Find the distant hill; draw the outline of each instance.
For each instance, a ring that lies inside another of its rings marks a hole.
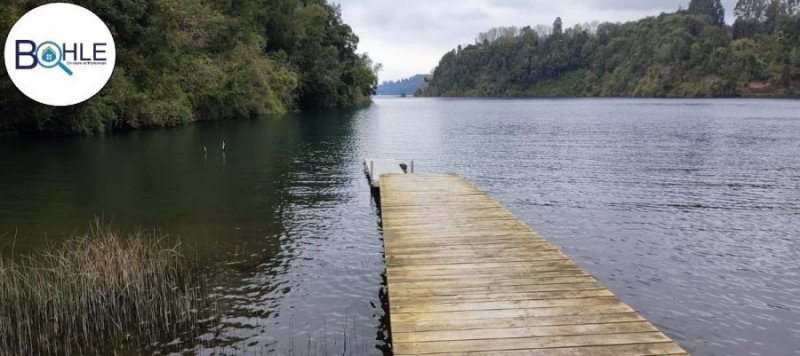
[[[496,28],[480,35],[475,44],[460,46],[444,55],[423,90],[422,96],[467,97],[583,97],[587,96],[686,97],[787,96],[800,96],[800,3],[796,0],[739,0],[736,6],[736,19],[732,27],[724,22],[724,10],[719,0],[690,0],[688,9],[625,23],[593,23],[564,28],[560,17],[550,26]]]
[[[413,96],[417,90],[421,89],[425,80],[425,75],[419,74],[412,77],[396,81],[386,81],[379,85],[377,89],[377,95],[400,95],[405,94],[409,96]]]

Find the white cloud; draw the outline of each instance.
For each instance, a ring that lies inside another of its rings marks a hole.
[[[673,12],[681,6],[686,7],[689,0],[465,0],[458,1],[447,0],[331,0],[341,4],[344,21],[349,24],[360,38],[359,52],[368,52],[375,61],[383,64],[384,70],[381,74],[381,80],[394,80],[429,71],[434,68],[443,54],[461,44],[472,43],[477,34],[495,26],[520,26],[542,24],[551,24],[556,17],[562,17],[566,26],[595,20],[612,22],[636,20],[648,16],[655,16],[662,12]],[[728,23],[732,22],[731,13],[736,0],[722,0],[728,12]]]

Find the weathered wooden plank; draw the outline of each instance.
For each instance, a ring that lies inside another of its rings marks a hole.
[[[664,342],[660,343],[654,343],[623,345],[574,347],[537,349],[510,350],[481,352],[466,352],[460,353],[456,352],[428,354],[439,356],[461,356],[465,355],[476,356],[616,356],[620,355],[637,356],[675,356],[688,355],[685,351],[672,342]]]
[[[457,257],[455,258],[434,259],[426,258],[421,258],[409,260],[397,260],[387,259],[386,264],[393,267],[416,265],[422,266],[427,265],[456,264],[467,264],[475,262],[475,259],[470,257]],[[519,257],[515,256],[499,256],[485,257],[481,258],[481,262],[525,262],[548,261],[555,261],[567,259],[563,255],[555,253],[545,253],[528,256]]]
[[[466,274],[473,276],[481,276],[485,275],[496,276],[499,274],[512,273],[518,274],[529,273],[544,273],[558,271],[581,270],[574,262],[565,259],[557,261],[548,261],[544,263],[531,266],[519,266],[519,264],[508,263],[501,267],[487,267],[482,264],[461,265],[462,267],[455,269],[399,269],[395,268],[386,270],[391,277],[422,277],[445,276],[450,276],[454,275],[459,276]]]
[[[456,270],[488,268],[495,268],[499,269],[506,268],[512,268],[530,266],[533,268],[559,266],[575,266],[574,262],[565,258],[551,261],[532,261],[516,262],[512,261],[492,262],[472,261],[471,263],[455,264],[450,264],[446,263],[414,266],[387,266],[387,272],[392,273],[395,271],[400,271],[421,272],[428,271],[451,270]]]
[[[483,241],[472,239],[454,239],[452,242],[448,241],[440,241],[447,246],[449,244],[447,250],[456,251],[494,250],[498,253],[508,250],[530,250],[534,251],[541,250],[555,250],[555,247],[543,241],[535,241],[528,243],[520,243],[519,238],[488,240]],[[431,248],[434,247],[440,247],[443,245],[435,245],[427,244],[420,246],[414,246],[392,245],[391,249],[394,254],[399,255],[444,250],[441,248]]]
[[[557,316],[541,316],[533,318],[527,317],[454,320],[448,319],[414,321],[410,322],[393,322],[392,332],[452,331],[459,330],[514,328],[544,326],[575,325],[640,321],[647,321],[635,312],[630,312]]]
[[[472,230],[458,229],[452,229],[448,230],[439,229],[424,231],[405,231],[401,229],[393,229],[391,232],[393,237],[395,237],[396,241],[385,241],[389,243],[401,243],[410,238],[420,237],[431,242],[435,242],[441,238],[453,237],[466,238],[487,239],[495,237],[520,236],[527,236],[533,239],[543,240],[539,235],[533,234],[527,229],[513,229],[509,230],[491,229]]]
[[[381,206],[392,207],[410,207],[414,208],[421,207],[429,207],[431,208],[452,206],[452,204],[464,204],[486,206],[497,206],[496,204],[485,201],[482,196],[477,195],[461,198],[457,200],[450,200],[446,201],[438,200],[431,200],[424,203],[417,203],[413,201],[404,200],[402,201],[394,201],[381,199]]]
[[[515,219],[504,219],[496,220],[488,219],[486,220],[476,220],[454,224],[450,226],[446,226],[442,220],[436,221],[432,220],[419,222],[406,225],[402,224],[398,225],[383,225],[383,231],[391,230],[412,231],[419,233],[421,229],[434,229],[440,231],[467,231],[475,229],[481,229],[494,230],[498,229],[511,230],[528,230],[527,226]],[[445,225],[447,228],[443,228]]]
[[[461,223],[475,219],[475,211],[466,213],[462,211],[441,211],[437,213],[406,214],[400,215],[391,214],[389,217],[383,219],[383,223],[388,223],[398,225],[407,224],[417,224],[433,222],[443,220],[447,220],[451,223]],[[511,215],[500,212],[494,212],[490,210],[481,210],[482,220],[516,220],[517,218]]]
[[[491,287],[513,287],[531,285],[578,283],[591,283],[596,281],[592,276],[586,274],[578,276],[550,277],[542,277],[514,279],[509,278],[497,279],[491,284]],[[397,282],[389,281],[399,289],[423,289],[427,288],[452,289],[468,289],[478,287],[484,287],[487,283],[484,281],[457,280],[453,281],[430,281],[408,282]]]
[[[524,227],[519,222],[517,218],[513,216],[502,214],[487,214],[487,216],[482,216],[480,222],[476,222],[473,216],[452,214],[448,216],[443,215],[439,218],[431,216],[427,217],[394,217],[383,220],[383,226],[388,228],[399,227],[403,227],[408,229],[413,228],[425,228],[433,224],[441,224],[441,221],[445,220],[449,223],[461,226],[475,226],[494,225],[498,223],[507,223],[514,226]]]
[[[420,206],[416,206],[413,210],[409,210],[407,206],[391,207],[392,206],[381,207],[381,211],[389,213],[393,216],[398,213],[401,216],[411,216],[429,214],[446,215],[442,212],[447,211],[464,214],[473,214],[485,212],[501,212],[509,214],[511,213],[499,205],[495,203],[486,202],[483,204],[472,205],[459,207],[447,206],[442,207]]]
[[[486,274],[470,274],[464,271],[462,274],[456,275],[452,274],[448,275],[422,276],[412,276],[414,277],[391,275],[392,283],[406,283],[429,282],[452,282],[464,279],[469,280],[478,281],[484,283],[490,283],[496,280],[496,275]],[[583,270],[577,269],[561,270],[546,272],[539,272],[521,271],[517,273],[504,273],[503,276],[512,279],[532,279],[544,277],[562,277],[589,276]]]
[[[399,240],[385,241],[384,244],[389,249],[404,247],[432,247],[438,250],[453,247],[463,247],[480,245],[501,244],[513,243],[514,245],[525,244],[533,246],[546,244],[552,246],[543,239],[533,236],[528,235],[518,231],[504,234],[498,233],[497,235],[481,237],[480,236],[448,235],[444,235],[433,238],[424,238],[422,233],[402,235],[404,234],[395,234],[404,236]]]
[[[411,262],[419,260],[426,264],[433,262],[437,259],[443,258],[453,262],[458,261],[471,262],[477,259],[489,261],[503,261],[503,258],[510,260],[530,259],[535,260],[565,258],[558,250],[552,249],[540,251],[510,251],[506,252],[501,256],[491,251],[482,251],[478,250],[469,252],[445,251],[438,251],[422,254],[386,254],[386,261],[394,264],[394,262]]]
[[[445,296],[496,293],[531,292],[554,291],[572,291],[598,289],[603,288],[597,283],[564,283],[560,284],[538,284],[507,286],[498,286],[489,284],[484,286],[456,288],[439,288],[435,287],[429,288],[407,288],[403,289],[397,288],[393,290],[389,287],[389,293],[391,297],[437,296]]]
[[[633,310],[629,307],[619,302],[606,303],[588,306],[577,306],[523,309],[474,310],[470,311],[446,312],[414,313],[401,313],[393,312],[391,315],[391,320],[400,322],[429,320],[452,319],[464,320],[506,318],[551,316],[596,314],[629,312]]]
[[[461,330],[433,331],[423,332],[398,332],[392,334],[392,341],[396,343],[405,343],[439,341],[475,340],[486,339],[520,338],[531,337],[585,335],[620,334],[629,333],[652,332],[659,331],[646,321],[634,321],[632,322],[605,323],[552,326],[536,326],[509,328],[492,328]]]
[[[395,355],[415,354],[558,355],[625,355],[686,354],[683,350],[632,309],[618,299],[559,250],[495,201],[457,175],[390,175],[381,176],[381,205],[393,345]]]
[[[482,301],[505,301],[528,300],[564,299],[575,298],[609,297],[614,295],[609,291],[604,289],[595,289],[593,290],[555,291],[537,292],[520,292],[498,293],[487,293],[469,294],[450,296],[428,296],[402,297],[395,297],[394,303],[402,305],[418,302],[437,303],[481,302]]]
[[[539,237],[527,234],[523,231],[519,230],[506,231],[502,230],[494,230],[495,234],[486,236],[468,235],[464,232],[451,234],[448,235],[444,234],[433,237],[427,236],[422,232],[417,232],[411,231],[407,232],[397,231],[392,231],[393,235],[397,235],[398,240],[388,241],[385,242],[393,248],[409,245],[438,246],[438,250],[444,250],[443,246],[450,247],[461,247],[465,248],[474,245],[496,244],[500,242],[509,243],[514,243],[517,247],[524,246],[545,246],[555,248],[545,240]],[[473,231],[470,233],[477,233],[481,231]]]
[[[416,257],[418,258],[430,256],[454,256],[461,255],[465,256],[488,255],[501,255],[499,254],[510,255],[516,254],[525,255],[534,255],[538,253],[550,253],[559,252],[554,246],[543,244],[521,244],[511,245],[507,244],[498,246],[494,245],[484,245],[477,247],[469,245],[458,245],[448,249],[429,249],[425,251],[418,249],[407,250],[400,248],[393,249],[391,255],[399,258],[406,257]]]
[[[402,305],[390,306],[391,313],[426,313],[487,310],[522,309],[547,308],[570,306],[579,306],[608,305],[619,303],[617,299],[613,297],[580,298],[564,299],[532,300],[510,301],[466,302],[454,303],[437,303],[415,302]]]
[[[412,259],[427,258],[450,257],[470,257],[475,258],[496,256],[501,254],[510,257],[542,256],[547,255],[558,255],[560,251],[551,246],[539,246],[522,245],[510,247],[506,246],[496,247],[486,246],[478,248],[461,246],[451,249],[444,250],[444,249],[429,250],[425,252],[419,251],[395,251],[390,255],[386,256],[395,259]]]
[[[497,351],[527,349],[544,349],[568,347],[624,345],[647,343],[659,343],[671,340],[660,332],[589,335],[552,336],[540,337],[493,339],[428,342],[400,343],[393,343],[395,352],[402,354],[426,354],[442,352]]]
[[[506,240],[511,237],[529,239],[533,242],[544,242],[545,240],[539,236],[531,234],[525,230],[519,229],[475,229],[471,230],[459,229],[451,229],[444,231],[439,230],[431,232],[424,232],[409,230],[395,229],[383,232],[390,232],[394,239],[388,241],[384,239],[385,244],[401,245],[406,244],[440,244],[445,243],[458,244],[462,242],[458,241],[444,241],[443,239],[451,238],[463,240],[465,243],[470,241],[477,244],[480,240],[488,241]]]
[[[503,248],[507,246],[513,248],[546,248],[551,249],[556,248],[545,241],[533,237],[521,236],[491,236],[484,239],[477,237],[442,237],[435,240],[428,240],[421,238],[416,238],[410,237],[401,241],[384,241],[385,252],[393,253],[395,249],[401,253],[407,250],[419,250],[421,249],[435,252],[452,248],[457,249]]]
[[[485,263],[498,262],[525,261],[554,260],[559,260],[568,259],[562,252],[554,248],[545,250],[525,251],[511,251],[499,253],[484,252],[479,250],[468,252],[462,252],[445,250],[441,249],[422,254],[405,254],[385,253],[388,265],[395,265],[400,262],[413,263],[417,263],[421,265],[438,264],[438,259],[444,258],[447,264],[464,263],[474,263],[478,261]]]

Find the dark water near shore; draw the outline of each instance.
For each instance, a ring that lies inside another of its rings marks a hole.
[[[354,113],[312,113],[254,121],[198,124],[176,129],[144,131],[93,138],[0,141],[0,242],[5,253],[26,251],[84,229],[93,216],[102,215],[121,228],[159,229],[197,247],[200,258],[219,274],[215,292],[230,306],[220,332],[203,336],[227,347],[225,353],[334,354],[382,354],[387,336],[383,290],[382,245],[379,222],[360,164],[365,157],[414,158],[417,171],[455,172],[466,176],[557,245],[624,300],[695,355],[800,355],[800,102],[780,100],[456,100],[378,98],[371,108]],[[228,148],[224,156],[219,147],[224,138]]]

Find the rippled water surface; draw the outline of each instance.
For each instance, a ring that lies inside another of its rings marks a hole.
[[[86,138],[0,141],[0,243],[7,254],[11,244],[18,253],[82,230],[93,216],[111,217],[119,228],[160,229],[198,247],[198,255],[217,273],[215,292],[228,305],[220,331],[207,335],[227,353],[332,354],[380,354],[388,350],[381,237],[377,213],[360,166],[363,157],[414,158],[417,171],[462,173],[558,246],[623,299],[695,355],[800,355],[800,118],[800,101],[772,100],[447,100],[378,98],[371,108],[353,113],[308,113],[254,121],[199,124],[176,129],[145,131]],[[228,145],[224,155],[219,148],[223,139]]]

